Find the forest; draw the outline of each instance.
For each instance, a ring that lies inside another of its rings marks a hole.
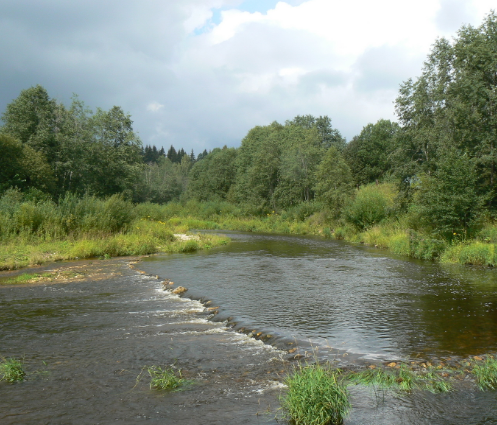
[[[0,130],[0,241],[6,246],[16,240],[31,244],[130,233],[136,220],[165,223],[172,220],[186,227],[234,228],[246,230],[311,233],[384,247],[411,257],[496,266],[497,157],[497,15],[492,11],[479,27],[463,26],[452,40],[441,38],[435,41],[419,76],[401,83],[395,104],[396,122],[384,119],[365,125],[360,133],[347,142],[328,116],[299,115],[285,122],[253,127],[236,148],[223,147],[199,153],[145,146],[134,131],[132,118],[118,106],[106,110],[91,111],[76,95],[67,107],[51,97],[41,85],[25,89],[7,107],[2,116],[3,125]],[[0,261],[8,269],[26,263],[4,254]],[[132,252],[118,250],[108,255]]]

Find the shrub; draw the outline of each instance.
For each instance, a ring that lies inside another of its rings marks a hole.
[[[463,247],[459,255],[459,262],[464,264],[479,265],[487,266],[495,264],[495,244],[487,244],[479,242],[475,242],[470,244]]]
[[[383,184],[379,185],[371,184],[360,188],[357,193],[355,198],[345,209],[345,219],[361,230],[369,228],[385,219],[388,215],[393,207],[394,200],[396,193],[393,185],[389,184]]]

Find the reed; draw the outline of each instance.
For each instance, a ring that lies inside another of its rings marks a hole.
[[[410,391],[414,389],[425,390],[429,391],[433,393],[448,392],[453,388],[451,382],[441,376],[442,371],[431,368],[427,368],[425,371],[415,372],[410,369],[406,365],[402,364],[397,368],[387,368],[389,369],[379,368],[371,369],[355,373],[351,372],[347,378],[351,383],[360,384],[366,386],[370,386],[376,389],[390,389],[404,391]]]
[[[497,389],[497,359],[489,357],[484,360],[476,363],[471,372],[475,375],[478,387],[482,390],[493,390]]]

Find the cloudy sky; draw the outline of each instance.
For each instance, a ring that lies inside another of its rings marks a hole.
[[[108,109],[116,104],[130,114],[143,143],[167,148],[171,145],[196,153],[225,145],[237,147],[250,128],[276,121],[282,122],[300,114],[329,115],[334,126],[349,140],[367,124],[382,118],[395,120],[393,104],[400,82],[420,74],[422,64],[437,37],[452,37],[463,24],[478,26],[495,4],[495,0],[285,0],[142,0],[1,0],[0,6],[0,111],[24,89],[37,84],[44,86],[52,97],[68,105],[74,92],[90,107]]]

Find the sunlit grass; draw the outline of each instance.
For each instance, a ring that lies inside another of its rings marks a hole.
[[[192,252],[228,243],[229,238],[223,236],[208,234],[195,235],[195,239],[187,240],[178,240],[174,237],[174,233],[185,233],[189,230],[188,226],[178,228],[166,221],[153,221],[140,219],[136,221],[128,232],[96,236],[86,235],[76,238],[45,242],[42,238],[37,242],[32,237],[29,242],[20,239],[4,244],[0,244],[0,270],[12,270],[34,265],[38,265],[54,261],[93,258],[107,258],[119,256],[146,255],[161,252]]]

